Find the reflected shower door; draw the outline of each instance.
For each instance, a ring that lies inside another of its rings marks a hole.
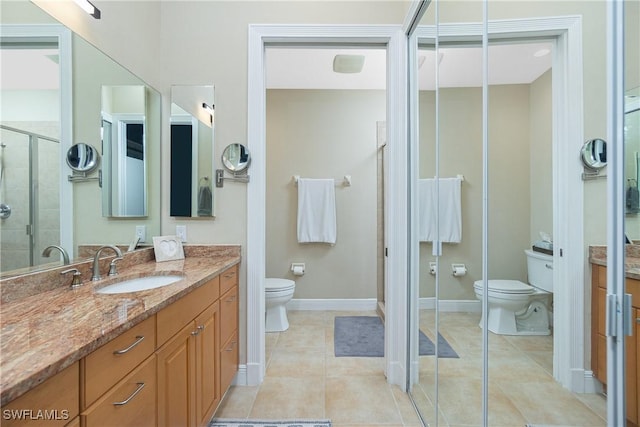
[[[1,261],[0,271],[8,271],[52,262],[52,259],[41,256],[42,250],[49,245],[59,245],[60,239],[59,184],[60,164],[59,143],[56,139],[15,128],[3,124],[0,135],[0,163],[2,167],[0,185],[0,202],[10,207],[11,213],[0,221]],[[30,128],[45,132],[56,132],[56,126],[44,123],[35,124],[31,123]]]

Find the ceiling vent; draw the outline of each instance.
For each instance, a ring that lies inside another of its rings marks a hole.
[[[365,58],[364,55],[341,55],[343,54],[334,56],[333,67],[334,72],[341,73],[360,73],[363,67]]]

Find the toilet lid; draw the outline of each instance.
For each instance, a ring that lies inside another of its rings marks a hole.
[[[266,278],[265,283],[265,289],[267,292],[274,291],[280,291],[292,289],[295,287],[295,283],[293,280],[276,278]]]
[[[488,282],[489,290],[503,293],[516,294],[529,294],[534,292],[534,288],[531,286],[519,281],[515,280],[489,280]],[[474,287],[481,289],[483,288],[483,282],[481,281],[474,282]]]

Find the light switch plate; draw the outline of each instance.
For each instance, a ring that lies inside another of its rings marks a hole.
[[[137,237],[138,237],[140,242],[145,242],[146,240],[146,226],[144,225],[138,225],[135,230],[136,236]]]

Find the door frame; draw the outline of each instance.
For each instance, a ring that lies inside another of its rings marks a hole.
[[[75,250],[74,246],[73,195],[72,183],[67,179],[65,171],[67,170],[66,157],[67,151],[71,147],[73,138],[72,67],[72,32],[62,24],[2,24],[2,37],[36,38],[49,37],[56,37],[58,41],[58,61],[60,74],[59,78],[60,114],[60,156],[59,160],[60,170],[60,177],[59,181],[60,189],[59,201],[60,205],[60,245],[67,250],[71,260],[74,256]]]
[[[388,208],[389,217],[385,225],[389,239],[387,246],[389,250],[388,268],[385,274],[386,313],[385,320],[385,371],[388,382],[402,386],[405,381],[406,341],[407,328],[406,321],[402,314],[406,309],[407,273],[407,180],[406,161],[407,157],[406,130],[406,39],[401,25],[360,25],[356,26],[338,25],[249,25],[248,50],[248,123],[247,142],[252,155],[252,178],[247,190],[247,299],[246,314],[247,338],[245,379],[240,375],[237,382],[255,386],[263,381],[266,367],[265,356],[265,299],[264,294],[266,238],[265,214],[266,210],[266,96],[264,51],[267,44],[277,43],[306,45],[313,44],[336,44],[372,46],[387,46],[387,138],[390,161],[389,186],[385,203]]]

